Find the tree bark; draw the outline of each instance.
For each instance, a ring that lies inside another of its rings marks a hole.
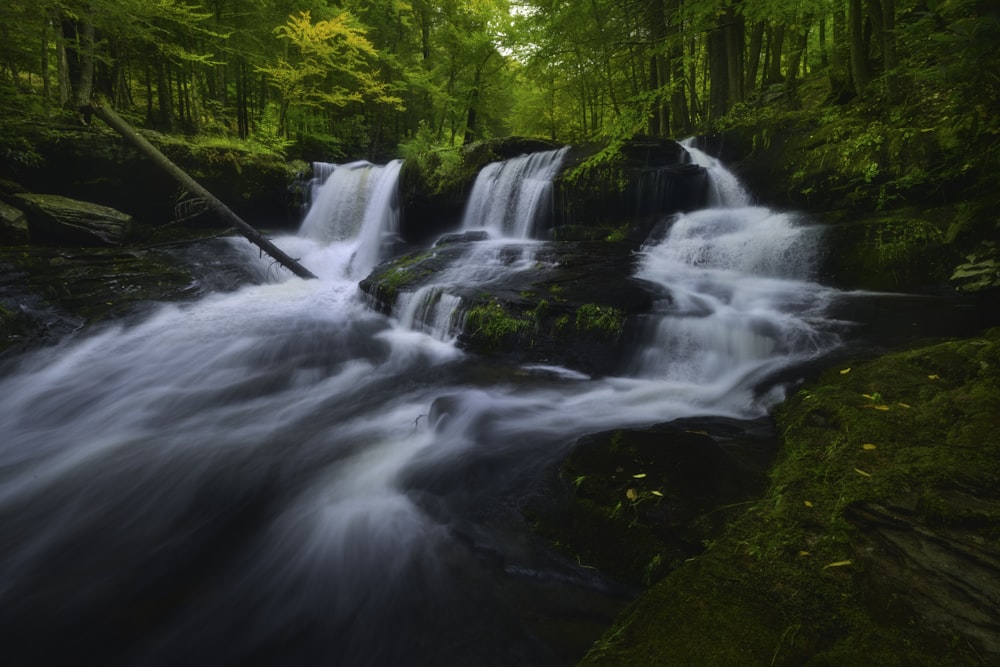
[[[224,220],[232,225],[252,243],[256,245],[282,265],[296,275],[307,280],[317,277],[278,248],[255,229],[244,221],[222,202],[172,162],[108,106],[92,102],[90,107],[94,113],[175,180],[188,192],[203,199],[210,210]]]
[[[859,97],[863,96],[863,92],[869,83],[872,76],[870,66],[867,59],[867,50],[864,38],[864,26],[861,0],[848,0],[848,24],[850,51],[850,60],[852,77],[855,91]]]

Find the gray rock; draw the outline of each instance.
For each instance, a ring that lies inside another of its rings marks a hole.
[[[0,242],[15,244],[23,244],[28,242],[29,238],[29,234],[28,225],[24,213],[19,209],[0,202]]]
[[[113,208],[56,195],[40,194],[15,194],[16,202],[23,204],[27,213],[28,229],[31,242],[44,244],[80,246],[121,245],[131,230],[132,217]]]

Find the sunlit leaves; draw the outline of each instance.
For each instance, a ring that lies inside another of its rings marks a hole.
[[[281,93],[287,104],[306,106],[340,106],[369,99],[399,107],[402,101],[387,93],[387,84],[378,80],[371,70],[370,60],[378,54],[371,42],[367,39],[365,28],[346,10],[328,19],[314,22],[308,10],[289,17],[285,24],[275,28],[274,34],[289,45],[288,56],[279,56],[273,64],[257,69],[269,77],[271,84]]]

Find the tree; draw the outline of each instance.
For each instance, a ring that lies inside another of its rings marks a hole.
[[[280,132],[284,132],[288,109],[292,106],[317,107],[342,107],[352,102],[362,102],[369,98],[381,103],[401,106],[402,100],[387,93],[387,84],[378,80],[370,68],[370,63],[378,54],[365,35],[365,30],[348,11],[342,11],[330,19],[312,22],[311,12],[305,11],[289,17],[286,23],[274,30],[275,35],[289,45],[288,55],[278,56],[274,65],[257,67],[258,71],[268,76],[270,83],[281,94],[281,106],[278,123]]]

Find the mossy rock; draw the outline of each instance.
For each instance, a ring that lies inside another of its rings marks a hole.
[[[763,473],[773,459],[775,438],[771,421],[744,422],[721,418],[687,419],[642,429],[622,429],[583,437],[562,465],[545,498],[527,509],[536,529],[570,557],[613,578],[637,585],[650,585],[700,552],[716,537],[741,504],[761,491],[767,476]]]
[[[1000,641],[995,612],[1000,593],[1000,440],[1000,329],[977,338],[945,343],[830,370],[782,405],[777,414],[783,447],[764,498],[750,506],[707,553],[668,576],[638,601],[583,661],[584,665],[763,664],[786,665],[980,665],[1000,660]]]

